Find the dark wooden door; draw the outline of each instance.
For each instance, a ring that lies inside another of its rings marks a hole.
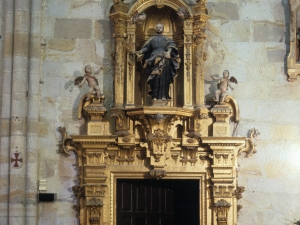
[[[117,225],[187,225],[185,224],[194,225],[199,225],[199,182],[188,180],[159,180],[161,181],[153,180],[130,180],[120,179],[117,183]]]

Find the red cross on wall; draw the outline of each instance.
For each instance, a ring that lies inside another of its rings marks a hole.
[[[16,151],[16,152],[11,154],[11,166],[14,168],[21,168],[23,164],[23,157],[22,153],[20,153]]]

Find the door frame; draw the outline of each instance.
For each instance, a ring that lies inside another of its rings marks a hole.
[[[168,172],[167,176],[162,179],[167,180],[165,179],[174,180],[199,180],[199,220],[201,225],[207,225],[206,220],[207,222],[207,216],[211,216],[211,212],[208,212],[209,203],[208,198],[208,194],[209,188],[207,188],[207,177],[206,173],[200,172]],[[117,225],[117,179],[155,179],[144,172],[134,172],[134,173],[126,171],[122,172],[118,171],[115,172],[111,171],[110,175],[111,181],[109,193],[111,205],[110,209],[111,221],[110,225]]]

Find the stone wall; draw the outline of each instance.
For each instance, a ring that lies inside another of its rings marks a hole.
[[[300,219],[300,188],[300,167],[299,163],[300,157],[299,151],[300,143],[299,130],[300,120],[297,115],[300,99],[299,82],[291,83],[287,82],[285,59],[288,53],[289,31],[289,10],[288,1],[275,0],[271,1],[260,0],[252,1],[227,1],[215,0],[207,3],[211,18],[208,22],[207,29],[207,47],[208,59],[206,63],[206,95],[210,97],[211,80],[210,75],[217,74],[222,75],[223,70],[228,69],[231,75],[237,78],[238,82],[234,91],[229,90],[228,93],[236,99],[239,105],[241,113],[238,135],[246,136],[249,129],[255,127],[262,134],[258,136],[257,147],[257,153],[250,158],[240,157],[238,176],[239,185],[246,188],[242,198],[239,202],[243,207],[239,213],[239,224],[246,225],[258,224],[262,225],[289,224],[295,219]]]
[[[57,129],[60,126],[65,126],[69,134],[78,133],[84,134],[85,130],[83,125],[84,121],[78,120],[77,110],[80,99],[87,92],[88,88],[86,83],[80,90],[78,86],[74,86],[74,81],[76,77],[84,75],[84,67],[89,64],[97,68],[104,67],[104,71],[99,75],[103,76],[103,92],[106,96],[105,105],[108,110],[113,105],[113,62],[111,58],[111,54],[114,48],[112,38],[112,25],[108,17],[110,8],[114,1],[95,1],[70,0],[66,1],[56,0],[46,0],[43,5],[42,30],[42,51],[41,104],[40,123],[39,130],[40,134],[39,169],[39,179],[46,179],[48,182],[48,192],[57,193],[57,200],[52,204],[43,203],[39,205],[39,224],[47,225],[58,224],[70,225],[79,223],[76,216],[77,212],[72,206],[77,202],[72,190],[72,186],[76,185],[78,173],[75,163],[75,157],[71,152],[71,157],[66,157],[58,153],[58,149],[57,145],[60,140],[60,135]]]

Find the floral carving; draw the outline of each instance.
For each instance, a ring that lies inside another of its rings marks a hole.
[[[165,134],[163,130],[159,129],[155,130],[153,134],[149,134],[149,140],[154,143],[154,144],[158,146],[162,146],[163,144],[171,141],[172,139],[172,137]]]
[[[191,60],[191,46],[192,46],[191,42],[192,36],[190,35],[185,35],[185,47],[186,51],[185,56],[185,62],[187,78],[187,81],[190,82],[190,77],[191,71],[190,73],[192,63]]]
[[[217,217],[217,221],[218,225],[227,225],[227,219],[229,210],[231,206],[232,205],[225,200],[223,198],[216,203],[215,202],[214,207]]]

